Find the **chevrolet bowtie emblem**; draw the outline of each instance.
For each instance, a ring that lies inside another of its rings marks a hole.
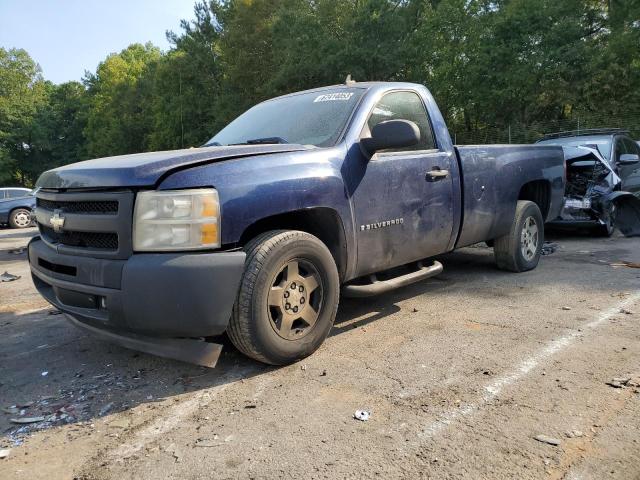
[[[61,212],[56,210],[53,215],[50,219],[50,224],[53,228],[53,230],[57,233],[59,233],[64,225],[65,221],[65,218],[59,213]]]

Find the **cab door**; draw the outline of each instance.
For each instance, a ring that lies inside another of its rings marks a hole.
[[[621,156],[624,154],[638,155],[640,159],[640,147],[629,138],[619,137],[615,145],[615,161],[618,174],[622,181],[621,190],[633,193],[637,196],[640,196],[640,161],[633,161],[626,163],[621,162]]]
[[[369,136],[369,130],[379,122],[396,119],[413,121],[420,128],[420,143],[401,150],[376,152],[369,160],[363,156],[354,160],[359,163],[359,168],[354,169],[357,176],[352,194],[357,232],[357,275],[363,275],[397,266],[445,252],[451,238],[453,226],[453,164],[455,158],[437,148],[427,111],[421,97],[416,92],[403,90],[386,93],[379,101],[370,114],[361,137]]]

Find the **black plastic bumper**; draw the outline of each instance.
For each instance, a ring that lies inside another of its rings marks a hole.
[[[552,221],[545,224],[550,227],[561,229],[593,228],[603,225],[605,223],[599,220],[579,219],[556,219]]]
[[[155,338],[187,338],[213,336],[225,332],[243,273],[245,252],[135,254],[127,260],[109,260],[60,254],[37,237],[29,243],[29,259],[34,284],[43,297],[75,320],[91,327],[117,333],[132,333]]]

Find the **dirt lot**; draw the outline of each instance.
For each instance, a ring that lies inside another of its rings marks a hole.
[[[71,326],[36,294],[29,276],[25,253],[10,253],[13,248],[25,245],[34,231],[1,230],[0,235],[0,269],[22,277],[14,282],[0,283],[0,408],[0,449],[10,449],[9,456],[0,461],[0,479],[249,478],[465,478],[640,479],[640,392],[635,383],[640,381],[640,269],[610,265],[621,261],[640,262],[640,239],[555,236],[556,252],[543,258],[538,270],[520,275],[497,271],[489,248],[468,248],[442,258],[446,270],[439,277],[374,299],[343,301],[332,335],[315,355],[296,365],[273,369],[243,358],[228,344],[217,368],[210,370],[140,354],[92,339]],[[28,425],[13,424],[9,419],[42,416],[45,420]],[[372,412],[366,423],[352,417],[358,408]],[[559,446],[535,440],[537,434],[559,439]],[[607,384],[615,377],[626,379],[616,387]]]

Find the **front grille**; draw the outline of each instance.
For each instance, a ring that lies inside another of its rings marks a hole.
[[[53,244],[60,244],[73,247],[99,249],[104,250],[118,250],[118,235],[114,233],[91,232],[69,231],[55,232],[52,228],[39,223],[40,232],[46,241]]]
[[[42,239],[61,254],[83,256],[95,258],[124,260],[132,255],[132,222],[134,191],[64,191],[41,190],[37,192],[36,216]]]
[[[107,200],[103,201],[56,201],[37,198],[37,206],[49,210],[62,210],[63,213],[78,213],[104,215],[114,215],[118,213],[118,201]]]

